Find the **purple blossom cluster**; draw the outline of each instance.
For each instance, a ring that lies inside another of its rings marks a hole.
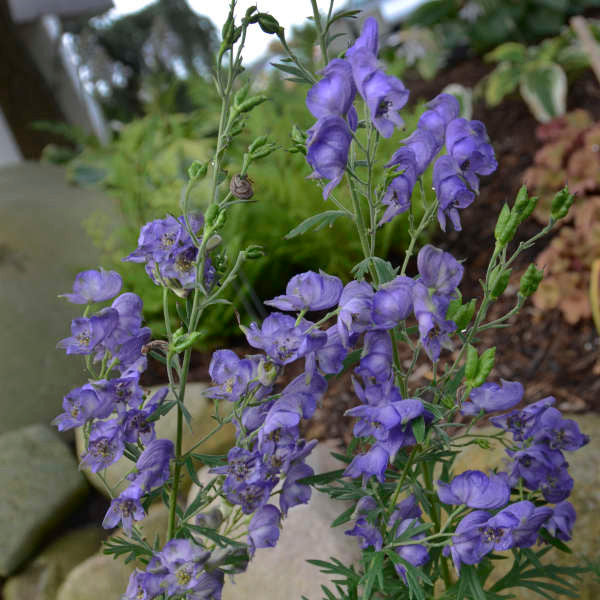
[[[189,215],[188,222],[191,231],[188,231],[184,217],[176,218],[170,215],[163,219],[151,221],[142,227],[140,232],[137,249],[123,260],[131,262],[144,263],[146,272],[155,284],[177,290],[180,295],[195,287],[197,272],[197,263],[198,249],[192,236],[192,232],[198,241],[197,234],[203,227],[204,221],[201,214]],[[209,289],[214,285],[216,278],[216,272],[207,256],[204,268],[204,288]]]
[[[340,182],[346,170],[350,145],[358,125],[357,112],[353,104],[358,92],[366,104],[371,122],[381,136],[388,138],[405,124],[399,113],[407,102],[409,93],[400,80],[383,72],[378,61],[378,24],[374,18],[367,18],[358,40],[345,52],[345,58],[332,59],[321,73],[322,77],[307,93],[306,105],[317,121],[307,132],[307,161],[313,169],[312,178],[329,180],[322,191],[325,199]],[[386,165],[392,173],[381,202],[386,207],[378,225],[386,223],[410,208],[412,192],[417,180],[446,145],[447,153],[437,159],[434,166],[434,186],[438,200],[438,220],[444,231],[448,218],[456,230],[461,230],[459,210],[470,206],[479,190],[479,176],[491,174],[498,166],[483,123],[459,118],[460,108],[458,100],[449,94],[440,94],[426,105],[426,110],[420,117],[416,130],[405,139]]]
[[[99,365],[101,378],[92,380],[80,387],[70,391],[63,399],[63,412],[52,422],[62,431],[83,426],[87,436],[87,450],[81,460],[93,473],[107,468],[122,457],[128,443],[143,448],[131,473],[127,477],[131,485],[111,502],[103,523],[104,528],[112,528],[122,523],[124,530],[131,534],[133,523],[146,517],[142,502],[144,494],[162,485],[169,478],[170,462],[175,453],[172,441],[156,438],[153,416],[164,402],[168,388],[163,388],[151,395],[144,391],[140,385],[140,377],[148,363],[142,347],[150,341],[150,329],[142,326],[142,300],[133,293],[120,293],[122,278],[115,272],[89,270],[77,275],[72,294],[63,295],[70,301],[79,304],[90,304],[107,301],[116,296],[110,307],[103,308],[90,316],[74,319],[71,325],[72,336],[59,342],[58,347],[65,349],[68,354],[89,355],[93,364]],[[116,371],[116,377],[110,377]]]
[[[515,410],[491,419],[496,426],[511,433],[518,448],[506,451],[512,459],[509,471],[488,476],[480,471],[467,471],[454,478],[450,483],[438,482],[438,497],[446,505],[461,505],[475,509],[464,517],[456,528],[451,545],[444,549],[445,555],[451,555],[456,568],[459,572],[461,564],[477,565],[489,552],[506,550],[516,547],[529,548],[539,540],[542,527],[560,540],[569,540],[576,513],[567,499],[574,484],[562,452],[578,450],[589,441],[574,421],[563,418],[560,412],[552,406],[554,399],[550,397],[534,403],[521,410]],[[489,384],[472,397],[474,407],[487,411],[511,407],[522,399],[522,388],[515,383],[503,382],[503,387]],[[541,499],[530,493],[530,499],[523,499],[522,492],[518,501],[510,503],[511,490],[522,486],[532,492],[539,492],[545,502],[555,504],[554,508],[534,502]],[[473,414],[473,408],[469,408],[467,414]]]

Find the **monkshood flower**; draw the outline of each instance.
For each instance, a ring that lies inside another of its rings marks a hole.
[[[106,468],[121,458],[124,451],[124,442],[119,422],[114,419],[107,421],[95,421],[92,425],[90,433],[87,453],[82,458],[82,463],[86,463],[94,473],[98,471]]]
[[[290,507],[308,503],[311,497],[311,490],[310,485],[299,483],[298,480],[314,475],[314,470],[300,459],[297,459],[290,467],[286,474],[279,501],[282,514],[286,516]]]
[[[417,264],[421,282],[430,290],[435,293],[440,294],[449,298],[454,296],[457,288],[461,281],[464,273],[464,267],[450,254],[429,244],[422,247],[418,254],[417,260]]]
[[[438,360],[442,348],[451,348],[449,334],[456,329],[456,325],[453,321],[444,319],[449,305],[449,298],[440,294],[431,294],[425,285],[420,281],[416,281],[412,290],[414,311],[418,324],[421,343],[430,359],[434,362]]]
[[[491,513],[483,510],[476,510],[464,517],[458,525],[452,538],[452,545],[444,547],[444,556],[451,555],[457,572],[460,572],[461,564],[477,565],[485,555],[493,551],[503,551],[509,549],[513,542],[510,531],[519,526],[519,519],[505,509],[492,517]]]
[[[574,420],[568,419],[564,419],[560,411],[553,407],[549,407],[542,412],[537,423],[536,429],[533,433],[534,442],[539,443],[545,443],[552,450],[559,450],[574,451],[589,443],[589,437],[581,433],[578,425]]]
[[[366,518],[362,517],[357,519],[353,528],[345,531],[345,535],[357,537],[360,545],[361,549],[365,549],[371,546],[377,551],[381,550],[383,546],[383,536],[376,526],[368,522]]]
[[[251,360],[247,359],[241,359],[231,350],[226,349],[222,350],[218,350],[213,353],[209,367],[209,374],[213,382],[217,384],[216,386],[209,388],[206,392],[207,397],[223,399],[233,402],[237,401],[246,391],[249,383],[253,376],[254,367]]]
[[[497,162],[495,158],[493,149],[490,145],[485,126],[481,121],[469,121],[463,118],[456,118],[447,125],[445,141],[448,153],[457,163],[464,177],[475,192],[479,191],[479,181],[477,175],[489,175],[497,169]]]
[[[451,94],[442,93],[426,104],[427,110],[423,113],[419,119],[417,127],[429,131],[433,136],[439,151],[442,147],[444,143],[447,127],[450,122],[458,117],[460,112],[460,102]]]
[[[348,477],[355,478],[362,476],[363,486],[364,487],[369,478],[374,475],[380,483],[383,483],[385,478],[384,476],[388,463],[390,455],[380,444],[374,444],[366,454],[360,454],[355,457],[345,470],[343,475]]]
[[[256,549],[261,548],[274,547],[279,539],[281,514],[279,510],[274,506],[269,503],[257,510],[253,516],[248,527],[248,542],[250,558],[254,555]]]
[[[550,519],[554,511],[551,507],[545,506],[536,507],[532,502],[524,500],[513,504],[504,509],[519,519],[519,525],[512,529],[511,534],[514,546],[524,548],[533,546],[537,541],[541,527]]]
[[[92,353],[96,348],[115,328],[118,322],[118,314],[116,310],[111,308],[107,308],[88,318],[84,317],[74,319],[71,324],[71,330],[72,336],[64,339],[57,343],[57,347],[65,349],[67,354],[80,354],[87,355]]]
[[[364,381],[370,384],[380,384],[390,381],[392,376],[393,352],[391,337],[387,331],[379,330],[374,330],[366,333],[364,337],[363,346],[363,355],[358,366],[353,370],[356,374],[362,377]]]
[[[437,217],[442,231],[446,231],[446,219],[449,219],[453,227],[457,232],[462,230],[459,211],[469,206],[475,200],[475,193],[467,185],[454,158],[448,155],[443,155],[435,162],[433,170],[433,185],[438,201]]]
[[[164,587],[169,595],[182,594],[193,590],[199,585],[200,579],[204,572],[203,567],[210,556],[209,552],[202,547],[188,539],[171,539],[155,557],[159,561],[156,565],[149,564],[149,568],[159,572],[162,576],[161,587]]]
[[[376,59],[379,48],[378,21],[373,17],[369,17],[364,21],[362,30],[360,35],[351,47],[347,49],[345,55],[346,59],[351,59],[359,53],[365,51]]]
[[[163,592],[160,585],[162,579],[160,575],[144,572],[136,568],[130,576],[128,586],[126,592],[123,597],[123,600],[152,600]]]
[[[502,476],[493,474],[489,476],[480,471],[468,470],[454,478],[449,484],[438,480],[438,496],[444,504],[455,505],[463,504],[471,508],[482,509],[495,509],[503,507],[508,503],[510,496],[510,487]]]
[[[306,99],[307,108],[316,119],[328,116],[346,117],[352,106],[356,93],[356,89],[352,76],[352,67],[347,61],[334,57],[320,73],[323,77],[308,91]]]
[[[501,385],[494,383],[485,383],[478,387],[471,390],[469,397],[470,401],[463,403],[461,410],[462,415],[476,415],[482,412],[491,412],[509,409],[519,403],[522,399],[524,391],[522,385],[518,382],[511,382],[501,379]]]
[[[101,399],[119,414],[123,414],[130,408],[139,408],[144,400],[144,392],[139,383],[140,373],[135,373],[128,376],[107,380],[102,380],[91,382],[91,385]]]
[[[320,349],[326,344],[327,335],[319,330],[308,331],[313,324],[303,318],[297,326],[294,317],[280,313],[272,313],[263,322],[260,329],[256,323],[251,323],[250,327],[241,327],[249,344],[254,347],[264,350],[269,357],[278,365],[285,365]]]
[[[143,495],[143,491],[136,486],[132,485],[118,496],[112,500],[109,508],[104,518],[102,525],[104,529],[110,529],[116,527],[120,521],[124,531],[131,536],[132,526],[134,521],[139,521],[145,518],[146,514],[141,504],[140,500]]]
[[[553,536],[563,541],[568,541],[571,539],[572,529],[576,519],[576,512],[571,503],[567,501],[562,501],[555,506],[552,516],[550,518],[544,525],[547,531]]]
[[[372,313],[374,292],[371,286],[367,282],[351,281],[343,289],[338,305],[340,310],[337,322],[338,332],[343,345],[346,347],[354,345],[359,335],[371,327],[372,323]]]
[[[92,384],[85,384],[84,386],[75,389],[69,392],[63,399],[62,405],[65,412],[56,417],[51,423],[56,425],[59,431],[63,431],[82,426],[89,421],[93,419],[103,419],[109,417],[113,410],[113,403],[111,398],[99,396]]]
[[[174,444],[170,440],[164,439],[156,439],[149,443],[137,460],[135,471],[127,476],[128,481],[146,491],[149,491],[164,484],[169,477],[170,467],[170,462],[174,456]]]
[[[411,205],[411,198],[413,189],[417,179],[417,164],[416,157],[412,149],[404,146],[394,153],[393,162],[394,170],[400,174],[391,180],[382,199],[382,205],[388,206],[378,223],[378,227],[390,221],[397,215],[407,211]]]
[[[382,329],[391,329],[410,316],[413,310],[412,289],[415,281],[411,278],[403,276],[399,276],[389,282],[384,284],[375,292],[372,302],[372,321],[377,328]]]
[[[389,520],[388,527],[392,528],[395,527],[394,537],[398,538],[410,528],[420,525],[422,523],[418,520],[421,515],[421,511],[414,496],[410,496],[401,503],[397,505]],[[430,558],[427,548],[421,544],[408,544],[395,547],[394,550],[399,556],[411,564],[416,567],[422,566],[428,562]],[[398,575],[406,582],[406,567],[401,564],[395,563],[394,567]],[[426,536],[423,532],[410,537],[411,541],[422,539]]]
[[[550,396],[529,405],[521,410],[517,410],[491,418],[490,420],[493,425],[506,431],[511,432],[515,441],[523,441],[532,436],[537,429],[539,419],[545,410],[555,403],[555,398]]]
[[[343,362],[346,357],[348,352],[342,342],[337,325],[333,325],[325,331],[327,338],[325,345],[316,352],[307,356],[306,372],[314,373],[317,363],[320,370],[326,374],[337,374],[343,369]]]
[[[58,297],[65,297],[69,302],[77,304],[87,304],[106,301],[114,297],[120,292],[122,285],[122,277],[115,271],[106,271],[101,268],[98,270],[88,270],[80,273],[76,276],[73,288],[73,293],[62,294]]]
[[[403,147],[396,151],[392,156],[390,160],[385,166],[387,167],[402,166],[404,154],[402,150],[411,150],[415,161],[414,166],[417,177],[423,174],[439,150],[434,135],[426,129],[421,128],[417,128],[413,133],[402,141]]]
[[[307,151],[306,160],[313,169],[313,173],[308,178],[330,180],[323,188],[323,198],[327,199],[332,190],[340,183],[346,168],[350,144],[352,140],[352,134],[347,123],[339,116],[328,116],[320,119],[307,131]]]
[[[314,311],[327,309],[336,305],[340,298],[343,287],[341,280],[337,277],[329,275],[321,271],[318,274],[312,271],[296,275],[290,279],[286,287],[286,294],[264,302],[265,304],[284,311]]]

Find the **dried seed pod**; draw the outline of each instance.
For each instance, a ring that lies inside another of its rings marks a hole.
[[[254,192],[251,179],[245,175],[235,174],[230,181],[230,191],[234,197],[244,200],[252,198],[254,194]]]

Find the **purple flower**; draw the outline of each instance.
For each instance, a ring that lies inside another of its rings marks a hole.
[[[358,537],[360,548],[365,549],[372,545],[376,552],[381,550],[383,546],[383,537],[380,531],[373,525],[368,522],[364,517],[360,517],[356,522],[353,528],[344,532],[345,535]]]
[[[323,76],[307,93],[306,104],[309,110],[316,119],[328,116],[334,116],[345,117],[350,109],[356,93],[356,89],[352,77],[352,66],[343,59],[333,58],[321,72]]]
[[[322,372],[326,374],[337,374],[343,369],[343,362],[347,355],[347,350],[342,343],[337,326],[334,325],[325,331],[327,338],[326,344],[314,354],[314,358]],[[308,365],[306,370],[309,370]]]
[[[131,536],[133,521],[141,521],[146,515],[140,501],[143,494],[142,490],[136,486],[132,485],[117,497],[113,499],[102,523],[103,528],[110,529],[117,526],[119,522],[122,522],[124,531]]]
[[[265,301],[266,304],[284,311],[314,311],[326,309],[335,306],[339,301],[343,286],[341,280],[337,277],[326,274],[322,271],[318,274],[312,271],[308,271],[291,278],[286,288],[286,295],[279,296],[271,300]]]
[[[475,200],[475,192],[468,187],[460,172],[455,160],[449,155],[443,155],[437,159],[434,165],[433,172],[433,185],[439,202],[437,217],[442,230],[446,231],[446,219],[448,218],[456,231],[461,231],[461,225],[459,213],[459,209],[463,209],[469,206]]]
[[[259,509],[253,516],[248,527],[248,537],[249,553],[252,558],[257,547],[260,548],[274,547],[279,539],[281,513],[276,507],[270,504],[267,504]]]
[[[203,566],[210,556],[210,553],[200,546],[187,539],[171,539],[157,555],[160,564],[166,571],[163,580],[163,584],[166,588],[169,595],[182,594],[195,589],[203,573]]]
[[[463,504],[471,508],[482,509],[496,509],[506,505],[510,497],[510,488],[504,479],[500,475],[491,474],[489,477],[480,471],[468,470],[454,478],[450,484],[438,480],[438,496],[444,504],[457,505]]]
[[[101,267],[99,271],[94,270],[90,270],[79,273],[76,277],[73,287],[73,293],[69,294],[64,294],[60,296],[65,298],[70,302],[77,304],[86,304],[108,300],[118,294],[122,285],[122,278],[116,271],[105,271]]]
[[[290,508],[299,504],[304,504],[308,503],[311,497],[311,489],[309,485],[299,483],[298,480],[314,475],[314,470],[304,462],[297,460],[291,466],[287,472],[280,497],[280,506],[284,517]]]
[[[460,111],[460,105],[457,99],[453,95],[442,93],[426,104],[428,109],[421,116],[418,122],[418,128],[427,130],[433,135],[439,150],[443,146],[447,127],[449,122],[457,118]]]
[[[536,430],[533,435],[535,443],[546,443],[551,450],[562,450],[573,451],[578,449],[585,445],[589,442],[589,437],[581,433],[578,425],[574,420],[568,419],[564,419],[560,411],[552,406],[542,412],[537,423]]]
[[[206,390],[206,395],[210,398],[216,398],[225,399],[232,402],[239,400],[241,396],[245,393],[253,373],[253,363],[248,359],[239,359],[236,354],[230,350],[225,349],[223,350],[218,350],[213,353],[209,367],[209,374],[213,382],[217,385]]]
[[[357,53],[365,51],[376,58],[379,49],[378,22],[374,17],[369,17],[364,21],[362,30],[360,35],[352,46],[346,51],[345,55],[347,59],[352,59]]]
[[[343,475],[353,478],[362,476],[363,480],[363,487],[367,480],[374,474],[379,482],[383,483],[385,473],[389,459],[389,455],[387,451],[378,444],[374,444],[366,454],[362,454],[356,455],[350,464],[345,470]]]
[[[413,133],[402,141],[403,147],[395,152],[390,160],[385,166],[390,167],[402,164],[403,151],[409,150],[412,151],[415,161],[415,171],[417,177],[423,174],[439,150],[434,135],[426,129],[417,128]]]
[[[372,306],[374,293],[372,287],[366,282],[351,281],[343,289],[339,302],[339,306],[340,310],[337,323],[338,331],[341,340],[345,347],[354,344],[359,334],[367,330],[371,325]]]
[[[382,199],[382,204],[387,207],[378,224],[378,227],[388,222],[397,215],[407,211],[410,208],[412,192],[417,178],[417,166],[416,157],[412,149],[407,147],[403,147],[394,153],[393,158],[393,165],[399,174],[391,180]]]
[[[448,297],[452,297],[461,281],[463,276],[464,270],[463,266],[450,254],[429,244],[422,247],[418,254],[417,263],[420,276],[420,280],[427,288],[431,289],[437,293]]]
[[[126,412],[128,408],[139,408],[144,398],[144,392],[139,385],[139,374],[130,376],[106,380],[92,382],[91,385],[103,402],[110,405],[120,414]]]
[[[523,441],[530,437],[537,429],[539,420],[544,411],[555,403],[555,398],[551,397],[547,397],[529,405],[521,410],[517,410],[491,418],[490,420],[494,426],[511,432],[515,441]]]
[[[526,501],[520,501],[508,506],[505,510],[513,515],[518,519],[519,523],[511,532],[514,546],[523,548],[533,546],[537,540],[540,528],[546,523],[553,513],[553,509],[549,507],[545,506],[536,507],[532,502]]]
[[[161,589],[160,584],[162,580],[161,576],[156,574],[144,572],[136,568],[134,572],[130,576],[128,586],[125,594],[122,600],[152,600],[162,593],[163,589]]]
[[[249,328],[242,327],[249,344],[253,347],[263,349],[276,364],[283,365],[288,364],[302,357],[323,347],[327,340],[326,334],[318,330],[306,331],[312,326],[310,322],[303,320],[297,326],[294,317],[280,313],[273,313],[264,320],[260,330],[256,323],[252,323]]]
[[[576,519],[576,512],[571,503],[567,501],[562,501],[555,506],[553,513],[549,520],[545,523],[545,527],[552,536],[564,541],[569,541],[571,538],[572,529]]]
[[[472,390],[469,397],[471,401],[463,403],[461,410],[462,415],[478,415],[481,411],[488,412],[492,412],[511,408],[520,402],[523,396],[523,386],[518,382],[511,382],[501,379],[501,385],[494,383],[485,383],[478,387]]]
[[[323,198],[327,199],[332,190],[339,184],[344,174],[347,164],[349,147],[352,140],[352,134],[347,124],[340,116],[327,116],[318,120],[312,128],[308,131],[306,160],[313,169],[313,173],[308,177],[315,179],[329,179],[329,183],[323,188]]]
[[[170,440],[164,439],[156,439],[151,442],[148,445],[138,458],[135,472],[127,476],[128,480],[145,491],[149,491],[162,485],[169,478],[170,468],[170,462],[174,457],[174,445]]]
[[[116,310],[107,308],[89,318],[82,317],[73,320],[71,324],[71,329],[72,337],[63,339],[57,343],[57,347],[65,349],[67,354],[82,354],[86,355],[91,354],[99,343],[108,335],[112,332],[117,325],[118,319],[118,314]]]
[[[75,389],[71,391],[64,397],[62,405],[65,412],[54,419],[52,423],[57,426],[59,431],[63,431],[84,425],[87,422],[93,419],[103,419],[109,416],[113,409],[113,404],[110,398],[103,398],[97,394],[92,384],[85,384],[84,386]]]
[[[370,113],[372,123],[384,138],[388,138],[392,136],[395,127],[404,127],[404,122],[398,113],[408,100],[409,92],[400,80],[377,69],[362,80],[362,85],[357,86],[366,103]]]
[[[94,422],[90,433],[87,453],[82,458],[82,463],[87,463],[93,473],[106,468],[121,458],[124,451],[124,444],[120,427],[118,421],[113,419],[109,421],[98,421]]]
[[[392,347],[392,342],[388,331],[374,330],[366,333],[363,342],[364,354],[354,372],[370,383],[380,384],[389,381],[392,375],[393,352]]]
[[[396,326],[399,322],[408,318],[413,310],[412,293],[414,282],[412,278],[399,276],[391,281],[381,286],[374,294],[372,304],[372,321],[378,328],[385,329],[390,329]]]

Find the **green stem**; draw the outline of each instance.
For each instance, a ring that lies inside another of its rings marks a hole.
[[[316,0],[311,0],[313,11],[314,20],[318,33],[320,46],[322,54],[324,64],[325,66],[329,62],[325,34],[323,30],[319,11]]]

